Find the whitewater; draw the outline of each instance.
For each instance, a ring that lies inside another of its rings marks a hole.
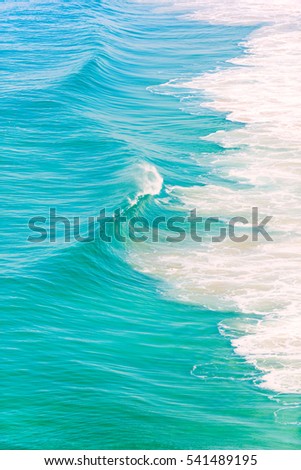
[[[300,127],[301,123],[301,7],[295,1],[287,0],[265,2],[255,1],[204,2],[200,0],[193,2],[159,2],[158,11],[176,10],[189,19],[224,25],[257,26],[244,43],[244,54],[228,61],[229,65],[186,81],[171,81],[161,86],[162,90],[183,89],[190,93],[201,90],[205,96],[199,106],[225,114],[228,120],[238,124],[233,130],[215,132],[203,138],[221,145],[223,150],[210,157],[211,172],[220,179],[219,183],[185,187],[178,185],[168,187],[170,197],[179,201],[178,210],[197,209],[201,216],[221,216],[225,221],[235,216],[243,216],[249,219],[251,207],[258,207],[262,216],[273,216],[270,229],[273,237],[272,244],[264,241],[236,243],[227,241],[199,246],[187,243],[176,246],[146,247],[142,255],[132,254],[133,263],[143,271],[166,280],[168,294],[183,301],[202,305],[212,310],[235,311],[241,312],[241,321],[234,324],[226,319],[219,325],[221,333],[229,336],[236,352],[263,373],[258,386],[282,393],[301,393],[301,340],[300,317],[301,289],[300,185],[301,167],[300,155],[301,141]],[[196,156],[201,164],[205,157]]]

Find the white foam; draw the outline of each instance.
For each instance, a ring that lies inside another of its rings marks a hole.
[[[291,21],[291,18],[301,14],[301,7],[297,0],[270,0],[268,1],[258,0],[172,0],[135,0],[142,3],[157,5],[158,11],[168,11],[173,10],[185,12],[190,11],[189,17],[214,24],[231,25],[252,25],[264,22],[276,22]]]
[[[156,167],[146,162],[142,162],[135,166],[134,171],[136,181],[138,189],[138,196],[155,195],[159,194],[162,188],[163,183],[163,179]]]
[[[269,22],[253,32],[245,44],[245,55],[231,61],[235,66],[228,69],[208,73],[182,85],[189,89],[203,89],[208,97],[208,102],[202,105],[227,114],[229,120],[244,123],[244,127],[228,132],[219,131],[206,138],[218,142],[228,149],[226,153],[216,155],[211,167],[222,177],[229,180],[229,184],[222,186],[211,185],[188,188],[180,187],[170,188],[172,195],[180,198],[186,209],[197,208],[200,215],[229,217],[239,215],[249,218],[251,207],[258,206],[262,216],[273,215],[273,221],[270,227],[274,241],[235,243],[228,241],[222,243],[203,245],[188,243],[144,247],[143,255],[133,255],[135,264],[144,271],[166,279],[172,287],[172,294],[183,300],[204,305],[213,310],[232,310],[259,315],[260,321],[250,329],[247,322],[242,322],[242,333],[231,341],[236,351],[263,372],[263,378],[260,386],[285,393],[301,393],[301,257],[300,216],[301,198],[300,184],[301,168],[301,4],[293,0],[275,0],[267,2],[261,0],[201,1],[190,2],[171,2],[178,9],[194,8],[193,18],[217,24],[252,24]],[[239,146],[241,150],[230,150]]]

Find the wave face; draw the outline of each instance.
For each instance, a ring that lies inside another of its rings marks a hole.
[[[0,435],[0,449],[164,449],[168,448],[247,449],[297,449],[300,445],[298,431],[300,404],[298,377],[299,340],[297,310],[298,296],[295,266],[298,262],[296,216],[299,135],[296,130],[299,110],[294,106],[299,95],[293,75],[297,73],[299,47],[295,26],[298,14],[293,4],[276,3],[271,22],[268,8],[234,2],[235,9],[213,1],[209,10],[203,3],[137,2],[125,0],[78,0],[73,2],[36,0],[29,2],[5,2],[0,5],[0,27],[1,237],[1,325],[0,364],[1,392],[0,423],[6,431]],[[187,215],[187,209],[196,207],[201,215],[220,215],[225,222],[232,214],[245,215],[253,204],[259,206],[261,215],[274,215],[273,244],[248,245],[179,243],[105,243],[98,237],[91,243],[65,243],[61,229],[55,242],[29,243],[28,220],[34,216],[48,217],[50,207],[56,208],[58,217],[82,217],[83,221],[106,207],[108,214],[117,209],[128,215],[147,217]],[[255,29],[255,25],[264,20],[271,24]]]
[[[233,67],[212,72],[182,83],[168,83],[164,88],[183,87],[193,91],[202,90],[206,97],[200,105],[225,114],[228,120],[245,125],[230,131],[221,130],[207,135],[204,139],[217,143],[225,149],[222,155],[218,153],[212,157],[212,169],[221,179],[221,183],[187,188],[176,186],[171,189],[171,194],[180,199],[186,208],[198,208],[199,213],[206,216],[215,215],[228,219],[235,216],[243,216],[250,220],[250,207],[258,207],[264,216],[273,215],[271,228],[274,243],[232,243],[228,241],[196,251],[193,246],[187,251],[182,247],[167,254],[158,253],[156,265],[153,252],[149,262],[145,260],[147,272],[162,275],[162,262],[166,267],[163,274],[174,286],[176,295],[188,301],[205,305],[211,309],[232,309],[248,314],[258,314],[258,321],[244,319],[232,329],[231,323],[223,322],[220,330],[231,335],[234,349],[264,373],[260,386],[284,393],[301,393],[301,336],[300,321],[301,287],[301,246],[299,212],[301,201],[300,185],[301,167],[300,153],[301,143],[300,127],[301,119],[301,87],[299,77],[301,73],[301,8],[293,1],[287,0],[267,2],[258,1],[204,2],[200,0],[195,2],[172,2],[168,9],[194,8],[194,13],[186,15],[191,18],[216,24],[241,25],[266,24],[258,27],[243,44],[244,54],[228,61]]]

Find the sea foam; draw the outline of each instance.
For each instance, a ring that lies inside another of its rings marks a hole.
[[[245,53],[240,57],[231,60],[233,67],[208,73],[181,85],[189,90],[201,89],[208,98],[201,105],[226,114],[228,120],[243,123],[243,127],[229,131],[219,131],[204,138],[219,143],[227,150],[213,158],[212,167],[225,183],[218,185],[170,188],[171,195],[180,199],[186,209],[198,208],[199,215],[221,216],[226,219],[239,215],[249,218],[251,207],[259,207],[262,216],[273,215],[271,227],[273,242],[256,242],[234,243],[230,241],[199,246],[186,243],[154,250],[150,247],[135,262],[146,272],[165,278],[172,287],[172,295],[184,301],[201,304],[213,310],[233,310],[246,314],[238,335],[231,334],[234,349],[262,372],[261,387],[284,393],[301,393],[301,332],[300,323],[301,283],[300,190],[301,162],[300,156],[301,144],[301,6],[290,0],[265,2],[258,0],[228,1],[198,1],[192,2],[161,2],[161,8],[175,8],[187,12],[188,7],[195,11],[188,17],[216,24],[235,25],[262,24],[249,37],[245,44]],[[245,320],[253,314],[257,315],[258,322]],[[231,323],[222,331],[231,330]],[[168,86],[175,86],[171,81]]]
[[[150,195],[155,195],[159,194],[162,188],[163,183],[163,179],[158,170],[155,166],[151,164],[146,162],[142,162],[137,165],[135,169],[135,175],[138,187],[140,188],[138,194],[139,196]]]

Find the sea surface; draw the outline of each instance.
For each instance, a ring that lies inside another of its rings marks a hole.
[[[301,10],[296,1],[161,1],[107,0],[0,2],[0,94],[1,226],[0,449],[299,449],[301,444],[300,212],[301,34]],[[161,232],[157,242],[104,241],[98,234],[92,242],[65,241],[62,222],[55,243],[49,237],[40,243],[27,240],[40,234],[32,232],[27,224],[32,217],[49,217],[50,207],[63,217],[81,217],[83,233],[86,220],[105,208],[109,215],[119,208],[126,217],[179,217],[195,208],[202,217],[219,217],[224,228],[232,217],[243,216],[250,220],[252,207],[259,207],[260,218],[272,216],[270,228],[273,241],[212,243],[207,238],[200,244],[187,237],[182,243],[167,242]]]

